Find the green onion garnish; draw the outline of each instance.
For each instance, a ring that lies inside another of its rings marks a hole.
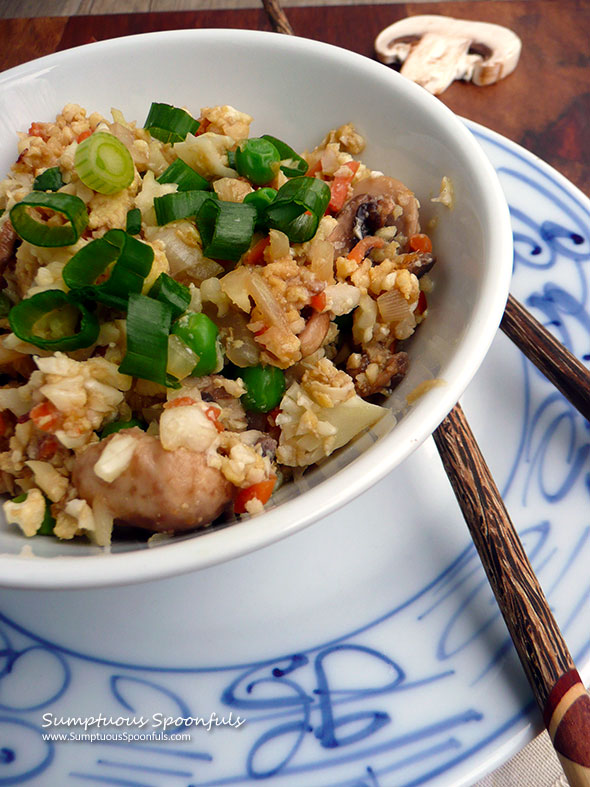
[[[126,218],[126,232],[131,235],[136,235],[141,232],[142,222],[142,217],[141,212],[139,208],[133,208],[128,211]]]
[[[56,191],[65,185],[62,177],[60,168],[57,166],[46,169],[44,172],[37,176],[33,183],[33,190],[38,191]]]
[[[126,325],[127,341],[126,354],[118,370],[122,373],[148,380],[170,387],[179,387],[179,383],[166,373],[168,349],[168,337],[170,330],[172,311],[167,303],[133,292],[129,297]]]
[[[18,338],[42,349],[58,351],[71,351],[90,346],[97,340],[99,332],[99,322],[95,315],[69,295],[60,290],[46,290],[21,301],[11,309],[8,317],[11,329]]]
[[[274,200],[278,192],[274,189],[270,187],[263,187],[246,195],[243,200],[244,203],[253,205],[256,209],[257,213],[256,229],[266,229],[266,209]]]
[[[107,195],[118,193],[129,186],[134,179],[135,171],[133,160],[129,151],[123,143],[115,136],[106,132],[96,132],[82,141],[77,147],[74,158],[74,164],[77,174],[85,185],[97,192]]]
[[[279,190],[275,199],[266,209],[265,214],[269,227],[282,231],[288,236],[291,242],[300,243],[309,240],[315,235],[320,219],[324,214],[330,200],[331,193],[328,185],[320,179],[304,176],[300,176],[287,181]]]
[[[63,278],[76,300],[98,300],[107,305],[125,310],[129,293],[141,293],[145,277],[150,273],[154,255],[152,247],[119,229],[114,229],[109,231],[102,237],[92,241],[77,252],[65,266],[62,272]],[[106,281],[96,284],[97,278],[102,275],[113,262],[115,263]]]
[[[233,261],[237,261],[244,252],[249,248],[254,231],[257,214],[256,208],[249,204],[210,200],[204,202],[197,215],[196,222],[203,244],[203,251],[206,256],[215,259]]]
[[[210,188],[209,182],[196,171],[180,158],[178,158],[157,178],[157,182],[162,184],[169,183],[176,183],[179,191],[205,190]]]
[[[23,200],[12,207],[10,211],[10,219],[17,234],[24,240],[36,246],[43,247],[59,247],[73,245],[85,229],[88,222],[88,215],[85,203],[78,196],[62,193],[49,193],[38,191],[34,191]],[[31,214],[31,209],[39,209],[63,216],[67,223],[60,225],[50,225]]]
[[[262,139],[267,140],[273,144],[279,153],[280,157],[280,168],[288,178],[305,175],[308,169],[308,165],[306,161],[289,146],[280,140],[270,135],[262,135]]]
[[[185,312],[191,300],[191,296],[189,288],[185,285],[175,280],[166,273],[161,273],[158,277],[148,293],[149,297],[155,298],[169,305],[172,311],[172,320],[176,320],[179,316]]]
[[[214,192],[199,190],[196,191],[192,190],[173,193],[154,198],[154,208],[158,225],[163,225],[168,223],[197,215],[204,201],[217,198]]]
[[[195,134],[199,127],[199,122],[183,109],[174,107],[168,104],[153,102],[143,127],[155,138],[165,143],[176,143],[184,140],[188,133]]]

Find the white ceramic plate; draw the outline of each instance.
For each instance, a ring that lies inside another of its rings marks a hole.
[[[0,591],[0,784],[45,787],[95,785],[134,787],[206,787],[263,783],[279,787],[459,787],[470,784],[521,748],[540,727],[528,688],[431,440],[375,487],[309,530],[232,562],[175,579],[116,589],[58,592]],[[462,402],[584,678],[590,679],[590,597],[588,507],[590,434],[586,423],[500,333]],[[580,357],[589,358],[590,203],[560,175],[522,149],[485,129],[469,124],[499,174],[511,208],[516,254],[512,291]],[[173,731],[191,740],[157,740],[165,717],[202,720]],[[44,733],[103,735],[109,739],[63,742],[42,740]],[[61,717],[87,721],[87,731],[76,725],[49,726]],[[98,726],[100,713],[120,726]],[[126,726],[135,716],[145,719],[144,727]]]

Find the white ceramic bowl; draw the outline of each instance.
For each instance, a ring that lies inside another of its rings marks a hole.
[[[506,300],[512,264],[512,237],[507,206],[494,170],[465,125],[436,98],[383,65],[347,51],[305,39],[251,31],[221,30],[189,30],[141,35],[96,43],[49,56],[0,74],[0,170],[5,173],[16,156],[16,130],[26,130],[33,120],[52,120],[66,103],[74,102],[107,115],[113,106],[141,124],[153,100],[182,105],[198,114],[201,107],[228,103],[254,116],[251,134],[271,133],[301,150],[317,145],[328,130],[351,120],[368,140],[362,161],[405,182],[421,200],[423,226],[434,220],[432,236],[438,261],[431,274],[436,286],[429,300],[429,316],[410,342],[410,374],[394,392],[389,404],[399,420],[393,429],[378,428],[304,476],[304,481],[279,489],[274,505],[261,516],[220,529],[182,536],[149,549],[144,543],[115,542],[109,553],[92,546],[40,537],[26,540],[14,527],[0,527],[0,585],[27,588],[64,588],[115,585],[169,576],[215,564],[264,546],[297,531],[351,500],[391,471],[430,435],[461,395],[482,362],[498,326]],[[435,377],[446,381],[407,407],[404,397],[421,381]],[[453,209],[431,201],[438,193],[443,174],[451,178],[456,194]],[[395,528],[395,512],[388,513]],[[421,480],[427,495],[428,479]]]

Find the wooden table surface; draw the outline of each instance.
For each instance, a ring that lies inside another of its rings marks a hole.
[[[587,120],[590,116],[590,88],[588,80],[590,61],[590,4],[585,0],[477,0],[461,2],[441,2],[301,7],[287,8],[288,16],[296,34],[341,46],[374,58],[373,41],[382,28],[408,15],[440,13],[461,18],[495,22],[510,27],[522,38],[523,50],[518,67],[510,77],[490,87],[481,88],[465,83],[455,83],[439,98],[453,111],[500,133],[531,151],[553,166],[586,193],[590,195],[590,134],[587,130]],[[121,14],[23,19],[0,19],[0,71],[46,54],[98,40],[160,30],[213,27],[271,30],[263,9],[250,9]],[[497,783],[514,784],[513,771]],[[546,746],[538,756],[552,757],[548,741]],[[343,101],[354,101],[354,97],[343,95]],[[484,782],[497,784],[492,776]]]
[[[437,13],[504,24],[514,30],[522,38],[523,48],[519,66],[511,76],[492,86],[480,88],[468,83],[454,83],[439,99],[460,115],[480,123],[519,143],[552,165],[586,193],[590,195],[590,135],[587,130],[587,119],[590,115],[590,87],[587,79],[590,62],[590,3],[583,0],[477,0],[466,2],[412,3],[385,5],[297,7],[288,9],[288,15],[296,34],[342,46],[374,58],[373,40],[383,27],[408,15]],[[270,25],[263,9],[240,9],[155,13],[124,14],[0,20],[0,71],[52,52],[98,40],[157,30],[216,27],[270,30]]]

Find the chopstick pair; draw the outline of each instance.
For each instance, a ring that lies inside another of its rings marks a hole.
[[[439,454],[540,710],[554,747],[571,787],[590,787],[590,696],[586,690],[490,471],[460,406],[458,403],[432,434]],[[590,374],[583,364],[559,342],[513,297],[509,294],[500,328],[586,419],[590,421]],[[275,32],[293,35],[293,30],[278,0],[261,0]]]

